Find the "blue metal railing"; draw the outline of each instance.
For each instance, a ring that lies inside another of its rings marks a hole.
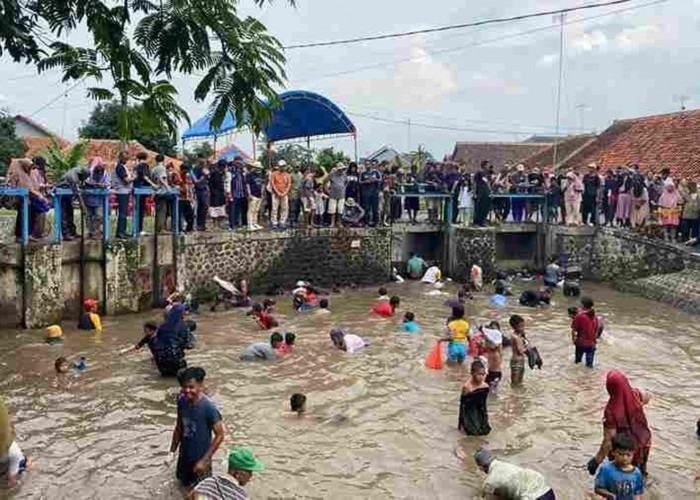
[[[4,187],[0,186],[0,196],[14,197],[19,198],[22,205],[22,214],[21,235],[20,239],[23,246],[27,245],[29,237],[29,190],[25,188],[18,188]]]
[[[132,233],[134,237],[138,237],[141,231],[139,224],[140,220],[139,213],[139,202],[141,196],[149,196],[157,193],[158,196],[163,196],[173,198],[173,231],[175,235],[179,235],[179,209],[177,201],[179,190],[175,189],[156,191],[150,188],[136,188],[133,190],[134,202]],[[110,237],[110,199],[112,192],[107,189],[85,189],[80,191],[81,195],[87,195],[101,197],[103,229],[102,236],[103,241],[109,241]],[[53,193],[54,217],[54,237],[56,242],[62,242],[61,213],[61,198],[65,196],[75,196],[73,190],[66,188],[54,188]]]

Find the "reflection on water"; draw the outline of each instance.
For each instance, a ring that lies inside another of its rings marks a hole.
[[[221,406],[228,433],[224,447],[250,445],[268,466],[268,472],[256,476],[248,488],[254,498],[474,498],[483,476],[470,458],[477,447],[487,443],[498,455],[545,473],[560,498],[589,498],[593,482],[583,466],[599,447],[605,392],[602,381],[606,370],[614,366],[626,372],[634,383],[654,396],[646,413],[653,431],[653,446],[649,466],[653,484],[645,498],[694,498],[693,480],[700,469],[700,446],[693,433],[695,421],[700,415],[700,354],[695,318],[657,303],[622,295],[601,286],[587,285],[585,292],[595,298],[597,309],[606,319],[607,330],[598,348],[595,370],[573,365],[566,307],[571,303],[559,295],[550,309],[533,310],[515,306],[495,312],[481,296],[466,306],[472,325],[497,318],[505,328],[509,314],[517,312],[526,318],[528,336],[538,347],[545,363],[542,371],[527,371],[523,390],[512,391],[506,376],[497,399],[490,401],[491,434],[483,438],[467,437],[456,430],[460,387],[467,375],[467,366],[428,371],[422,363],[435,337],[441,334],[448,311],[442,304],[446,296],[426,296],[420,283],[390,285],[389,290],[402,296],[401,317],[406,309],[413,310],[424,330],[417,334],[398,333],[399,317],[392,321],[368,318],[367,312],[377,296],[374,288],[333,296],[331,316],[295,315],[287,298],[277,308],[283,331],[297,332],[296,353],[276,363],[242,363],[237,356],[245,345],[266,338],[240,310],[197,317],[199,346],[187,356],[190,365],[201,365],[208,371],[208,391]],[[43,332],[2,332],[0,343],[0,391],[10,402],[22,448],[35,457],[35,470],[17,496],[23,498],[179,498],[173,466],[165,464],[175,417],[175,382],[159,378],[147,352],[118,358],[115,351],[141,338],[141,324],[154,314],[107,319],[100,343],[92,334],[67,328],[64,346],[43,345]],[[338,324],[369,339],[372,345],[356,355],[333,350],[327,332]],[[85,354],[91,366],[79,377],[57,378],[52,369],[56,356]],[[294,391],[308,394],[308,414],[300,419],[284,412]]]

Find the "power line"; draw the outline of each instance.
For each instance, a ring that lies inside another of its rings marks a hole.
[[[535,131],[512,130],[504,129],[487,129],[463,127],[459,127],[435,125],[417,122],[411,120],[409,125],[423,128],[450,131],[463,132],[508,134],[531,135],[535,133]],[[406,126],[408,122],[405,120],[399,120],[389,119],[351,111],[346,111],[346,114],[369,119],[381,122]]]
[[[611,6],[630,2],[632,0],[613,0],[608,2],[604,2],[554,10],[537,12],[515,16],[489,19],[465,23],[425,29],[363,37],[322,42],[316,42],[292,45],[284,47],[285,50],[304,48],[332,46],[350,44],[396,38],[468,28],[492,24],[497,24],[522,20],[546,16],[561,15],[569,12]]]
[[[368,70],[392,67],[405,62],[409,62],[423,59],[427,54],[432,56],[462,51],[471,48],[488,44],[494,42],[503,41],[544,31],[548,31],[559,26],[553,26],[550,24],[546,26],[516,32],[505,35],[480,40],[464,45],[432,51],[426,51],[419,56],[413,56],[388,62],[383,62],[322,75],[318,75],[314,77],[297,81],[297,83],[304,83],[332,77],[342,76]],[[569,21],[565,21],[564,25],[567,26],[601,18],[620,13],[665,3],[669,0],[655,0],[646,3],[624,8],[618,9],[601,14],[576,19]]]
[[[83,77],[70,87],[68,89],[64,90],[59,94],[40,107],[40,108],[29,115],[32,117],[39,113],[53,104],[61,98],[66,94],[71,91],[83,82],[87,77]]]

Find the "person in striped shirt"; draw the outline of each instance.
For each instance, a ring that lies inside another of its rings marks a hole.
[[[228,470],[226,474],[209,477],[201,481],[191,492],[189,498],[191,500],[246,500],[248,496],[243,488],[252,478],[254,472],[260,472],[265,470],[264,465],[254,457],[251,448],[237,448],[229,452],[228,459]]]

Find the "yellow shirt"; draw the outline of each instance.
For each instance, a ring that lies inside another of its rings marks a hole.
[[[468,321],[464,319],[456,319],[449,322],[447,326],[450,330],[452,334],[452,339],[458,341],[466,341],[467,339],[470,326]]]
[[[91,320],[97,332],[101,332],[102,331],[102,327],[101,320],[99,315],[95,313],[89,313],[90,317]]]

